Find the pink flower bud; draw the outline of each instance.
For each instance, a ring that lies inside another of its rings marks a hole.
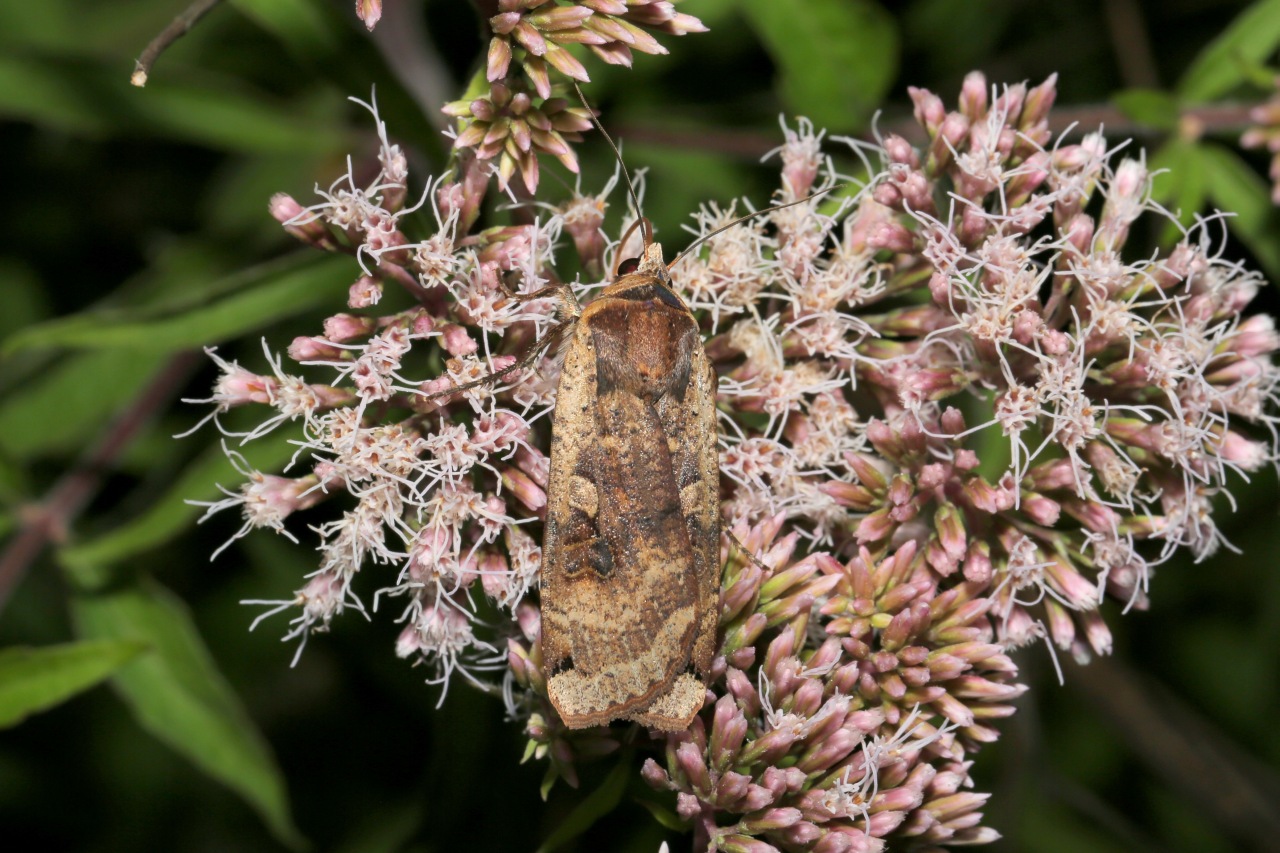
[[[842,480],[828,480],[828,482],[818,484],[818,491],[832,498],[841,506],[845,506],[861,512],[868,512],[877,505],[876,497],[861,486],[853,483],[847,483]]]
[[[963,572],[965,579],[975,584],[985,584],[990,582],[993,571],[989,553],[989,547],[986,542],[975,541],[970,543],[963,566]]]
[[[324,336],[329,342],[340,343],[345,342],[355,338],[364,337],[372,333],[376,327],[376,321],[371,317],[353,315],[344,313],[340,313],[326,319],[323,324]]]
[[[941,423],[944,431],[952,435],[957,435],[964,432],[966,428],[966,422],[963,414],[960,410],[953,407],[947,407],[943,412],[941,419]]]
[[[305,210],[293,197],[286,193],[276,193],[269,199],[269,211],[272,217],[281,224],[285,224],[294,219],[301,217],[305,214]]]
[[[676,752],[676,762],[688,780],[690,786],[699,791],[709,791],[711,787],[710,779],[702,752],[694,742],[685,741],[678,746]]]
[[[647,758],[643,764],[640,773],[643,779],[654,788],[658,790],[668,790],[673,786],[670,777],[653,758]]]
[[[383,286],[381,282],[369,276],[363,276],[350,286],[348,293],[348,307],[355,309],[372,307],[380,301],[383,291]]]
[[[1062,355],[1071,350],[1071,342],[1069,336],[1061,331],[1047,328],[1042,331],[1039,341],[1041,349],[1045,354],[1052,356]]]
[[[937,510],[934,521],[939,541],[946,552],[953,560],[958,560],[965,555],[967,546],[966,541],[966,533],[963,516],[955,505],[949,502],[944,502]]]
[[[1233,430],[1228,430],[1222,437],[1219,452],[1222,459],[1238,465],[1246,471],[1257,471],[1270,459],[1269,447],[1263,442],[1250,440]]]
[[[334,240],[327,226],[319,216],[307,211],[289,195],[284,193],[277,193],[270,198],[269,211],[272,217],[282,224],[287,233],[306,244],[326,250],[335,248]]]
[[[531,643],[540,635],[540,610],[527,601],[519,603],[515,612],[517,622],[525,639]]]
[[[879,541],[889,536],[898,525],[890,516],[888,507],[876,511],[865,517],[859,522],[856,534],[858,542],[862,544]]]
[[[365,24],[368,30],[372,31],[380,19],[382,14],[382,0],[356,0],[355,6],[357,15]]]
[[[479,563],[479,571],[482,588],[488,596],[501,601],[506,597],[510,584],[510,569],[504,556],[494,552],[487,552],[481,559]]]
[[[1047,77],[1044,82],[1028,91],[1026,95],[1019,122],[1019,128],[1025,132],[1029,129],[1038,125],[1046,120],[1050,109],[1056,99],[1056,91],[1057,73],[1053,72]]]
[[[885,152],[891,163],[903,164],[915,170],[919,165],[919,159],[913,147],[903,137],[892,134],[885,138],[883,145]]]
[[[737,772],[729,771],[723,773],[717,782],[713,796],[714,801],[722,807],[730,808],[738,806],[742,798],[746,796],[752,784],[751,777]]]
[[[798,808],[774,808],[766,811],[757,818],[748,820],[744,823],[754,832],[761,832],[789,827],[801,820],[802,816]]]
[[[333,346],[323,338],[301,336],[294,339],[287,351],[291,358],[299,362],[324,361],[338,361],[343,359],[345,354],[343,350]]]
[[[979,119],[985,116],[988,108],[988,90],[987,83],[984,73],[977,71],[972,71],[967,74],[963,82],[959,99],[961,113],[971,120]]]
[[[442,347],[453,356],[457,357],[474,354],[478,349],[478,345],[465,326],[451,323],[440,328],[440,342]]]
[[[681,792],[677,794],[677,813],[684,821],[692,821],[700,816],[702,811],[702,807],[700,802],[697,797],[692,794]]]
[[[1061,506],[1055,500],[1033,493],[1029,493],[1023,497],[1021,504],[1022,510],[1036,523],[1046,527],[1051,527],[1056,524],[1061,512]]]
[[[946,463],[929,463],[922,466],[917,477],[917,486],[920,492],[930,492],[944,485],[949,481],[951,474],[951,466]]]
[[[941,306],[949,306],[951,302],[952,287],[950,277],[942,272],[934,271],[931,275],[928,284],[931,297],[935,304]]]
[[[816,853],[868,853],[876,849],[883,849],[882,842],[878,847],[871,844],[871,839],[858,830],[847,832],[842,829],[841,831],[832,831],[823,836],[812,849]],[[855,839],[851,833],[857,833],[862,839]]]
[[[878,203],[886,207],[898,210],[902,210],[902,202],[903,198],[901,190],[893,183],[885,182],[876,186],[873,192],[873,199]]]
[[[1268,355],[1280,348],[1280,336],[1276,331],[1274,319],[1268,315],[1259,314],[1245,319],[1240,323],[1231,339],[1230,348],[1237,356],[1248,359]]]
[[[915,251],[915,239],[913,234],[905,227],[896,221],[882,220],[879,224],[872,228],[867,237],[867,244],[869,248],[880,250],[884,249],[896,252],[909,253]]]
[[[501,478],[504,488],[509,489],[519,502],[535,513],[541,515],[546,506],[547,500],[546,492],[530,479],[523,471],[504,465],[500,470]]]
[[[1087,639],[1094,652],[1100,655],[1111,655],[1113,646],[1112,635],[1109,628],[1097,610],[1092,610],[1081,614]]]
[[[945,117],[945,108],[941,98],[926,89],[914,87],[908,87],[908,93],[914,105],[913,112],[917,122],[929,133],[930,137],[934,136]]]

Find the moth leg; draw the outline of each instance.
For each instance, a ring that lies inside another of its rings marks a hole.
[[[529,293],[522,293],[517,290],[524,274],[519,270],[511,270],[504,273],[498,279],[500,287],[506,297],[519,304],[545,298],[555,299],[557,318],[574,320],[580,315],[581,311],[571,287],[562,283],[549,284]]]
[[[530,293],[521,293],[518,288],[524,277],[522,271],[518,269],[505,271],[499,278],[498,282],[501,289],[506,297],[519,303],[560,295],[565,288],[564,284],[550,284]]]
[[[519,360],[504,368],[479,379],[430,394],[422,395],[422,399],[429,400],[445,397],[450,397],[477,387],[495,385],[506,376],[528,368],[538,360],[544,352],[553,352],[569,335],[572,331],[579,313],[575,302],[573,304],[573,312],[568,319],[564,319],[556,324],[531,346]]]

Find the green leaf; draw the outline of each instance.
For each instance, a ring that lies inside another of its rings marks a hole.
[[[314,60],[327,58],[336,55],[341,47],[342,33],[332,28],[333,19],[325,14],[321,5],[307,0],[231,0],[230,5],[278,38],[296,57]]]
[[[126,402],[134,397],[166,359],[164,353],[119,350],[108,352],[78,354],[62,359],[37,373],[0,403],[0,451],[18,458],[80,450]]]
[[[414,85],[427,89],[411,95],[394,73],[372,39],[356,23],[348,8],[309,0],[231,0],[232,5],[279,41],[299,65],[330,85],[331,91],[368,100],[372,89],[376,89],[379,111],[393,137],[415,140],[415,147],[437,163],[453,149],[440,141],[439,128],[432,126],[427,114],[435,118],[442,101],[457,96],[445,91],[434,91],[440,84],[424,83],[420,75]],[[354,126],[372,132],[372,120],[362,112]]]
[[[37,48],[49,52],[87,56],[114,56],[122,59],[121,66],[127,76],[132,67],[131,60],[151,36],[173,19],[176,12],[174,5],[166,0],[143,0],[139,2],[106,4],[82,0],[47,0],[39,3],[0,3],[0,43],[4,48],[27,49]]]
[[[537,853],[549,853],[583,833],[603,817],[613,811],[621,801],[630,772],[630,761],[622,760],[616,765],[607,778],[578,805],[537,850]]]
[[[659,825],[667,829],[684,833],[689,827],[688,823],[680,818],[678,814],[662,804],[640,796],[636,801],[645,808]]]
[[[271,101],[261,94],[243,91],[243,83],[202,73],[198,82],[179,82],[179,70],[169,69],[142,89],[129,85],[127,70],[100,61],[50,57],[10,51],[0,53],[0,115],[89,136],[130,135],[161,135],[217,149],[255,152],[298,153],[338,151],[346,142],[343,133],[330,125],[311,121],[285,104]]]
[[[1206,171],[1201,147],[1197,142],[1175,138],[1160,148],[1150,159],[1149,167],[1153,175],[1153,198],[1175,214],[1182,225],[1189,226],[1205,205],[1207,196]],[[1167,244],[1177,239],[1182,233],[1174,223],[1170,222],[1163,228],[1159,238],[1162,244]]]
[[[106,534],[89,541],[61,549],[58,553],[60,563],[73,572],[80,587],[99,588],[115,579],[115,574],[107,569],[189,531],[196,517],[204,512],[204,507],[190,505],[187,500],[213,500],[218,496],[217,483],[233,488],[242,480],[219,447],[212,447],[189,465],[171,488],[139,516]],[[236,448],[256,470],[278,471],[298,449],[289,443],[283,432]]]
[[[247,334],[340,298],[357,274],[352,260],[344,256],[301,253],[232,276],[238,287],[215,285],[215,291],[230,293],[206,305],[176,313],[166,311],[156,316],[148,310],[86,312],[24,329],[4,342],[3,353],[52,347],[127,348],[171,351],[199,346]]]
[[[1269,185],[1235,152],[1223,146],[1207,143],[1200,146],[1205,170],[1205,178],[1212,203],[1221,210],[1236,214],[1227,220],[1228,227],[1250,250],[1273,281],[1280,281],[1280,213],[1271,202]]]
[[[1170,131],[1176,130],[1181,116],[1177,101],[1171,94],[1162,91],[1147,89],[1130,89],[1119,92],[1112,97],[1112,103],[1125,115],[1137,123],[1159,130]]]
[[[788,109],[810,117],[818,126],[845,131],[864,126],[898,72],[898,36],[893,19],[879,4],[863,0],[810,0],[788,4],[773,0],[746,0],[742,9],[779,69],[782,97]]]
[[[1195,102],[1210,101],[1223,95],[1252,78],[1252,67],[1268,58],[1280,44],[1280,0],[1260,0],[1247,8],[1216,38],[1205,47],[1184,74],[1176,87],[1182,99]]]
[[[109,641],[72,643],[42,648],[17,647],[0,650],[0,728],[12,727],[30,715],[51,708],[96,685],[146,648],[145,644],[129,640]]]
[[[52,312],[49,302],[49,294],[35,270],[23,260],[11,256],[0,258],[0,281],[4,282],[5,293],[4,310],[0,315],[0,339],[24,327],[40,321]]]
[[[72,611],[80,633],[86,639],[142,642],[155,650],[122,668],[113,682],[142,727],[247,801],[259,814],[278,839],[296,849],[304,843],[291,818],[283,778],[268,747],[214,663],[182,603],[165,588],[142,576],[135,583],[96,593],[79,591],[71,597]]]
[[[967,71],[989,65],[991,57],[1000,51],[1003,37],[1020,24],[1019,16],[1022,11],[1017,5],[1003,0],[914,0],[898,13],[901,31],[910,34],[913,52],[929,58],[929,75],[933,80],[961,79]]]

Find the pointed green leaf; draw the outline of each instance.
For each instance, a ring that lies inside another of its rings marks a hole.
[[[417,75],[412,84],[415,90],[412,95],[390,67],[372,39],[354,26],[356,22],[349,9],[310,0],[231,0],[231,5],[279,41],[292,59],[319,79],[328,82],[332,91],[342,97],[355,96],[367,101],[375,89],[380,112],[393,137],[410,139],[432,159],[439,161],[452,149],[441,141],[439,130],[444,126],[436,112],[445,100],[457,95],[437,88],[445,84],[424,79],[423,75]],[[352,125],[362,132],[372,132],[372,120],[362,113]]]
[[[341,305],[344,292],[359,272],[350,257],[303,253],[235,275],[246,284],[235,288],[218,286],[215,291],[232,291],[209,304],[177,313],[165,313],[154,317],[149,311],[90,312],[59,319],[22,330],[4,342],[4,353],[53,347],[122,348],[157,350],[172,350],[196,347],[249,333],[321,305]]]
[[[629,760],[622,760],[615,766],[606,779],[577,806],[538,849],[536,853],[549,853],[583,833],[599,820],[613,811],[621,801],[631,769]]]
[[[0,650],[0,728],[13,726],[32,714],[51,708],[96,685],[146,648],[145,644],[130,640],[110,640],[73,643],[41,648],[16,647]]]
[[[688,831],[689,826],[687,822],[680,818],[678,814],[662,804],[640,796],[636,801],[648,811],[658,824],[667,829],[680,832]]]
[[[0,402],[0,451],[18,458],[61,452],[75,452],[82,448],[124,404],[135,396],[168,357],[164,353],[127,350],[72,355],[44,368]]]
[[[0,51],[0,116],[11,117],[85,136],[139,135],[164,136],[220,150],[289,153],[340,151],[347,141],[342,131],[329,124],[316,122],[286,104],[246,90],[241,82],[201,72],[198,82],[181,82],[177,68],[157,76],[143,89],[129,85],[127,69],[103,61],[50,56],[14,51]]]
[[[840,131],[863,127],[892,83],[898,71],[898,36],[893,19],[879,4],[863,0],[808,0],[796,3],[781,3],[776,0],[748,0],[742,5],[748,19],[779,69],[782,96],[788,110],[811,118],[818,126]]]
[[[1184,74],[1176,87],[1182,99],[1195,102],[1210,101],[1223,95],[1252,78],[1252,66],[1265,60],[1280,46],[1280,0],[1260,0],[1247,8],[1216,38],[1205,47]]]
[[[269,748],[211,658],[182,603],[165,588],[143,576],[133,583],[97,593],[80,591],[71,597],[72,609],[80,634],[87,639],[141,642],[154,650],[120,669],[113,682],[141,726],[211,776],[231,788],[256,809],[278,839],[296,848],[304,842],[292,822],[283,778]]]
[[[1153,198],[1178,216],[1179,222],[1186,227],[1194,222],[1194,218],[1205,206],[1207,194],[1205,170],[1200,143],[1175,137],[1156,151],[1150,160],[1149,166],[1153,175]],[[1181,232],[1174,223],[1170,222],[1164,226],[1159,238],[1162,244],[1168,244],[1178,238]]]
[[[220,447],[209,448],[186,468],[172,486],[142,514],[108,533],[91,540],[60,549],[57,556],[61,564],[74,572],[78,583],[83,587],[99,587],[113,580],[116,573],[109,570],[131,557],[156,547],[190,530],[197,516],[203,514],[205,508],[188,504],[187,500],[210,500],[219,497],[217,483],[233,489],[244,480],[233,468]],[[298,449],[281,433],[236,448],[256,470],[278,471]]]
[[[1159,130],[1172,131],[1177,128],[1180,117],[1180,113],[1177,101],[1172,95],[1158,90],[1146,89],[1129,89],[1116,93],[1112,98],[1113,104],[1127,117],[1140,124]]]
[[[330,57],[340,51],[343,33],[334,30],[332,17],[325,14],[323,7],[308,0],[231,0],[231,5],[256,23],[276,36],[296,56],[322,60]]]
[[[1280,212],[1271,202],[1269,185],[1235,152],[1221,145],[1203,144],[1201,149],[1209,195],[1213,206],[1235,215],[1227,219],[1228,227],[1250,250],[1274,282],[1280,280]]]

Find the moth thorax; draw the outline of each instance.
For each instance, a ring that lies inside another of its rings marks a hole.
[[[653,404],[664,395],[682,399],[689,380],[689,355],[699,336],[697,325],[665,286],[650,279],[650,283],[641,284],[610,300],[609,309],[593,317],[591,328],[597,359],[597,383],[600,391],[623,390]]]

